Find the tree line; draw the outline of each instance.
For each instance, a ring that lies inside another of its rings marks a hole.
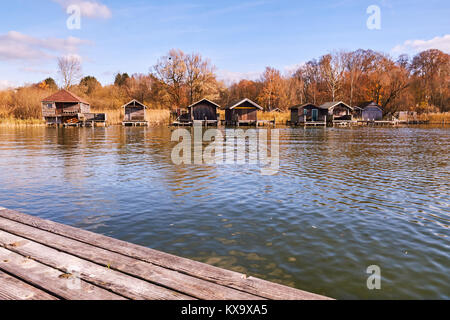
[[[242,80],[228,86],[218,79],[217,70],[210,60],[196,53],[187,54],[178,49],[172,49],[158,60],[147,72],[138,74],[117,73],[113,84],[104,86],[93,76],[82,77],[81,62],[75,58],[67,57],[58,59],[58,70],[62,87],[71,90],[76,94],[89,100],[92,106],[102,109],[116,109],[131,99],[136,99],[155,109],[175,109],[185,107],[203,98],[207,98],[221,105],[225,106],[244,98],[248,98],[258,103],[268,111],[277,109],[286,111],[291,106],[306,103],[321,104],[328,101],[343,101],[353,106],[365,101],[374,101],[383,107],[386,114],[393,113],[400,110],[409,110],[421,113],[450,111],[450,55],[436,49],[432,49],[421,52],[411,58],[406,55],[401,55],[395,60],[387,54],[371,50],[339,51],[327,54],[300,65],[295,71],[285,74],[274,68],[268,66],[258,80]],[[33,94],[40,98],[47,93],[56,91],[58,87],[55,79],[50,78],[28,87],[20,88],[8,94],[0,93],[0,115],[7,113],[8,103],[14,105],[14,96],[28,90],[34,90]],[[38,116],[40,106],[22,105],[29,103],[36,104],[36,99],[21,99],[9,110],[17,117]]]

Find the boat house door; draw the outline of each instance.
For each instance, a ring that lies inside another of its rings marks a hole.
[[[312,121],[314,122],[318,121],[318,111],[317,109],[313,109],[312,112]]]

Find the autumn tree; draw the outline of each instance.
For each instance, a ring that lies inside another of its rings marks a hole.
[[[126,84],[125,89],[129,98],[131,99],[135,99],[143,103],[150,102],[152,95],[152,85],[155,79],[150,75],[139,74],[135,74],[130,78],[128,78]]]
[[[87,76],[83,78],[82,78],[79,84],[80,88],[80,90],[84,93],[88,95],[90,95],[100,88],[101,88],[101,84],[100,83],[95,77],[91,76]]]
[[[294,74],[293,77],[296,78],[299,83],[301,83],[301,87],[303,92],[302,97],[303,95],[302,103],[306,103],[308,102],[316,104],[318,95],[318,88],[320,80],[320,69],[319,64],[316,60],[312,60],[301,66]]]
[[[114,85],[119,87],[122,86],[126,85],[127,81],[130,77],[129,77],[128,73],[117,73],[115,77]]]
[[[263,105],[269,111],[277,108],[282,109],[286,108],[285,104],[286,100],[286,94],[284,85],[283,80],[279,71],[268,66],[262,76],[261,81],[263,83],[263,87],[258,97],[259,103]]]
[[[42,81],[39,85],[40,88],[45,89],[51,90],[54,91],[58,89],[58,87],[55,80],[53,78],[49,77]]]
[[[77,82],[78,82],[82,75],[82,67],[80,58],[75,56],[66,56],[58,58],[58,71],[62,81],[64,89],[68,89]]]
[[[339,91],[341,88],[343,82],[344,70],[345,65],[344,62],[344,57],[343,53],[336,53],[332,54],[329,54],[322,56],[319,62],[321,76],[324,80],[328,89],[331,100],[334,101],[337,99]]]
[[[411,70],[415,78],[415,87],[418,103],[422,102],[439,107],[440,111],[445,111],[450,110],[449,106],[450,82],[449,84],[450,70],[450,55],[436,49],[431,49],[420,53],[414,57],[411,66]]]
[[[216,91],[217,87],[215,72],[215,68],[208,59],[203,59],[201,55],[192,53],[185,56],[186,74],[186,84],[188,92],[189,98],[189,105],[199,100],[203,97]]]
[[[182,50],[172,49],[167,55],[160,58],[157,63],[152,69],[154,76],[166,85],[167,90],[171,98],[171,104],[177,108],[181,108],[184,104],[185,101],[184,96],[184,86],[186,78],[186,73],[187,69],[185,55]]]

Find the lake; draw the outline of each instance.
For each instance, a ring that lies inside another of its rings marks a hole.
[[[255,165],[174,165],[170,157],[175,143],[171,142],[171,129],[163,126],[152,128],[114,128],[90,128],[0,127],[0,206],[8,208],[138,244],[338,299],[450,299],[450,163],[450,127],[428,126],[401,127],[321,128],[280,128],[280,166],[278,174],[265,177]],[[367,290],[367,267],[377,265],[381,270],[381,290]]]

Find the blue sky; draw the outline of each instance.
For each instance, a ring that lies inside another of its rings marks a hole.
[[[58,56],[73,54],[80,56],[83,62],[83,74],[96,76],[103,84],[112,83],[115,72],[147,73],[158,58],[173,48],[178,48],[186,52],[197,52],[210,59],[217,67],[219,76],[228,81],[244,78],[256,78],[269,65],[286,72],[295,66],[334,50],[373,49],[396,55],[402,52],[413,54],[423,49],[438,48],[450,54],[450,2],[443,0],[414,1],[398,0],[367,1],[355,0],[318,1],[264,0],[225,1],[175,0],[164,1],[142,0],[21,0],[11,1],[1,0],[0,21],[0,87],[36,82],[50,76],[57,79],[56,60]],[[67,18],[66,7],[71,4],[78,4],[82,13],[80,30],[69,30],[66,25]],[[370,5],[377,5],[381,10],[381,30],[369,30],[365,24],[369,16],[366,11]]]

